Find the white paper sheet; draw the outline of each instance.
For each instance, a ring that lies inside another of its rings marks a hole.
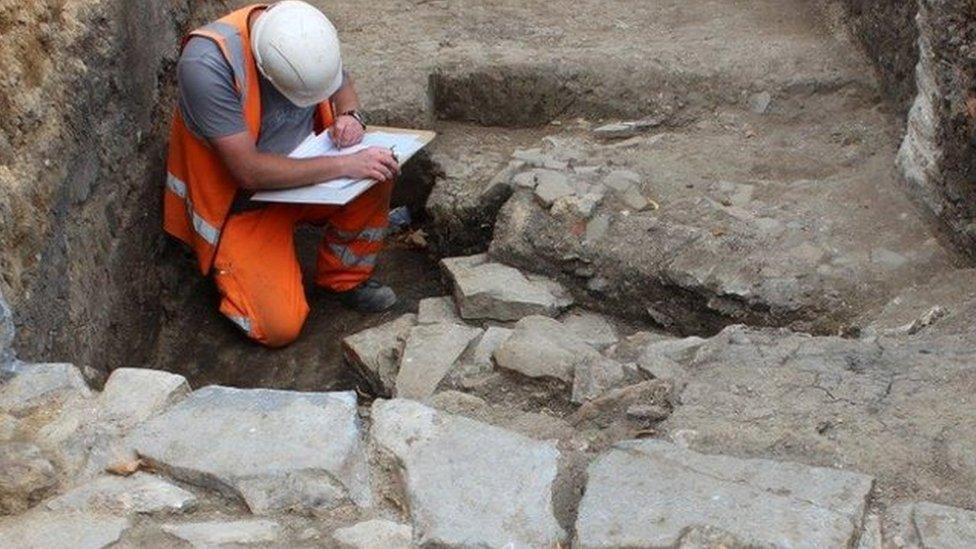
[[[356,153],[368,147],[377,147],[392,148],[401,164],[423,148],[424,143],[414,135],[397,133],[377,132],[368,132],[361,143],[355,146],[340,149],[335,146],[328,131],[318,135],[312,134],[295,149],[289,156],[293,158],[308,158],[320,156],[338,156]],[[347,204],[375,184],[374,180],[356,180],[348,178],[341,178],[309,186],[279,191],[266,191],[255,193],[251,199],[257,201],[291,203],[338,205]]]

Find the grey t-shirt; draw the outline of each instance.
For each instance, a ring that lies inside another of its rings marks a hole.
[[[208,140],[224,137],[247,131],[241,99],[234,85],[233,71],[222,54],[220,49],[210,38],[194,37],[186,44],[177,66],[179,97],[179,107],[189,130],[198,137]],[[262,119],[257,148],[264,153],[288,154],[314,130],[315,107],[301,108],[291,103],[264,78],[260,77],[262,108]]]

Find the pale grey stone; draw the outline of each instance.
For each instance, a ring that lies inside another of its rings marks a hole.
[[[521,172],[513,177],[512,184],[516,187],[529,189],[531,190],[535,188],[538,182],[535,176],[535,170],[531,170],[529,171]]]
[[[580,310],[576,310],[568,313],[559,319],[561,323],[586,343],[601,351],[617,343],[619,339],[616,329],[607,318],[596,313]]]
[[[51,463],[34,444],[22,442],[0,442],[0,515],[21,513],[51,493],[58,485],[57,473]]]
[[[156,476],[141,472],[128,477],[104,476],[77,487],[60,496],[48,501],[45,505],[49,511],[75,511],[114,514],[112,515],[149,514],[167,512],[185,512],[191,510],[196,506],[197,498],[191,493]]]
[[[341,549],[409,549],[412,545],[412,529],[409,525],[401,524],[386,520],[376,519],[359,523],[349,527],[336,530],[333,534],[333,538]]]
[[[420,301],[418,305],[417,324],[458,323],[462,322],[458,314],[453,298],[449,296],[427,298]]]
[[[610,217],[605,214],[600,214],[590,219],[586,226],[584,239],[587,244],[592,244],[600,241],[607,232],[610,226]]]
[[[914,503],[912,514],[912,522],[919,538],[920,547],[928,549],[952,549],[971,546],[976,540],[976,512],[927,502]]]
[[[179,480],[241,498],[255,514],[265,514],[284,510],[311,511],[329,509],[349,501],[367,507],[370,502],[366,461],[361,440],[355,393],[303,393],[269,390],[245,390],[212,386],[197,391],[167,411],[134,428],[127,443],[157,468]]]
[[[393,456],[403,478],[416,541],[420,546],[477,547],[550,547],[565,542],[566,535],[553,515],[552,501],[553,483],[556,477],[559,452],[552,443],[534,440],[506,430],[469,419],[444,413],[412,401],[376,401],[372,410],[372,440],[383,451]]]
[[[513,160],[504,168],[494,175],[487,185],[480,191],[480,197],[483,201],[491,197],[500,196],[505,196],[511,192],[510,190],[513,185],[513,180],[516,175],[525,165],[524,161]]]
[[[571,401],[576,404],[581,404],[596,399],[611,389],[623,385],[629,380],[634,380],[636,368],[632,365],[624,365],[614,360],[601,356],[585,359],[576,365],[574,372]]]
[[[277,541],[280,535],[280,528],[277,522],[263,519],[253,519],[225,522],[218,521],[175,524],[166,524],[161,527],[163,531],[188,543],[197,548],[213,548],[225,545],[243,545],[268,544]]]
[[[614,170],[606,175],[602,181],[605,186],[616,192],[620,193],[632,188],[641,182],[641,176],[632,170]]]
[[[99,421],[110,423],[119,430],[126,430],[162,411],[186,397],[190,392],[189,384],[183,376],[156,370],[129,368],[121,368],[112,372],[99,398]]]
[[[343,341],[344,356],[367,380],[378,395],[392,395],[395,386],[401,352],[410,330],[417,322],[417,315],[406,314],[388,323],[362,331],[347,337]]]
[[[580,507],[576,530],[580,547],[680,547],[691,532],[707,529],[718,530],[736,542],[732,545],[810,548],[851,546],[874,481],[869,477],[858,473],[764,460],[750,460],[699,454],[656,439],[620,443],[589,466],[587,488]]]
[[[467,320],[483,320],[514,321],[533,314],[555,316],[566,306],[564,300],[550,288],[561,287],[552,280],[545,283],[532,281],[516,269],[497,263],[489,262],[485,255],[442,259],[442,265],[454,284],[455,297],[459,307],[461,317]]]
[[[575,191],[569,183],[568,178],[559,172],[544,170],[536,173],[537,184],[534,190],[536,199],[544,206],[548,208],[559,199],[573,195]]]
[[[475,366],[479,371],[489,371],[493,369],[493,365],[492,356],[496,349],[511,337],[513,330],[507,328],[491,326],[487,329],[480,338],[462,358],[464,364]]]
[[[568,163],[564,161],[555,158],[542,152],[538,147],[533,149],[518,149],[513,154],[514,159],[525,162],[529,166],[554,170],[564,170],[568,168]]]
[[[619,193],[621,201],[628,207],[636,211],[642,211],[646,209],[650,206],[650,202],[646,198],[637,186],[633,186]]]
[[[14,357],[12,346],[15,334],[15,330],[12,312],[1,291],[0,294],[0,366],[10,362]]]
[[[690,360],[697,349],[701,347],[705,340],[698,337],[691,337],[682,339],[670,339],[651,343],[644,348],[637,360],[638,367],[658,379],[674,379],[679,375],[682,369],[682,364]]]
[[[858,542],[857,549],[884,549],[884,543],[881,525],[881,521],[878,515],[872,513],[866,516],[864,520],[860,538]]]
[[[433,394],[438,386],[468,347],[470,343],[483,333],[483,329],[451,323],[419,325],[411,329],[400,363],[396,381],[396,397],[422,400]]]
[[[534,378],[551,378],[571,383],[577,365],[587,360],[600,359],[600,353],[585,343],[574,333],[561,323],[548,317],[532,316],[521,319],[516,325],[513,334],[493,353],[497,366]]]
[[[84,513],[56,513],[33,511],[24,515],[13,517],[0,521],[0,547],[16,549],[102,549],[118,541],[130,524],[129,519]]]
[[[752,111],[757,114],[765,114],[768,112],[773,100],[772,94],[767,91],[763,91],[752,95],[749,100],[749,106]]]
[[[79,370],[73,364],[52,363],[48,364],[25,364],[12,379],[0,386],[0,410],[17,417],[28,414],[41,407],[57,407],[72,399],[91,397],[91,392]]]

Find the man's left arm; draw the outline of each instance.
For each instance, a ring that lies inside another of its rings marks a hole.
[[[339,147],[348,147],[357,144],[362,141],[365,132],[365,128],[359,117],[353,115],[358,111],[360,103],[352,77],[344,71],[343,76],[343,83],[339,90],[331,97],[335,116],[335,121],[331,129],[333,139]]]

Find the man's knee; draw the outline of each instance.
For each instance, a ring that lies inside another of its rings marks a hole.
[[[308,314],[307,305],[287,311],[279,311],[264,316],[261,320],[256,340],[265,346],[273,348],[279,348],[291,344],[299,338]]]

